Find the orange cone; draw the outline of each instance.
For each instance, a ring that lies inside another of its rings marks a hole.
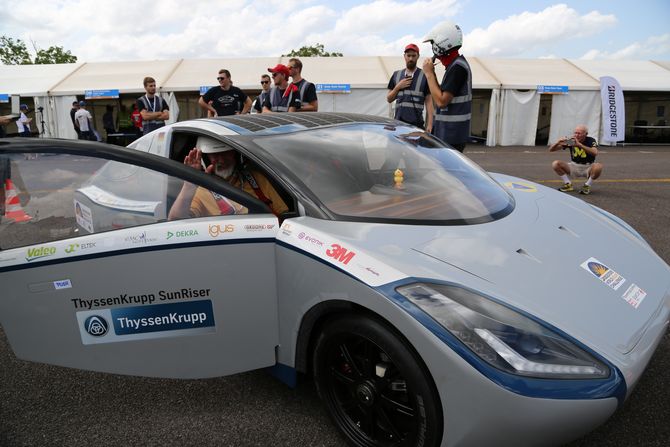
[[[33,218],[25,213],[22,207],[13,182],[9,178],[5,182],[6,199],[5,212],[5,218],[14,220],[16,222],[24,222]]]

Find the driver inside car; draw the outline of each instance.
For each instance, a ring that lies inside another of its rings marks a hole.
[[[184,164],[198,170],[204,170],[207,174],[217,175],[232,185],[241,189],[267,204],[274,214],[278,216],[287,211],[288,207],[264,174],[254,169],[247,169],[241,162],[241,157],[238,151],[213,138],[200,136],[197,141],[196,147],[189,151],[184,160]],[[185,182],[170,211],[168,219],[172,220],[188,217],[200,217],[216,215],[239,214],[248,214],[247,208],[221,195],[204,188]],[[206,154],[210,164],[205,165],[202,154]]]

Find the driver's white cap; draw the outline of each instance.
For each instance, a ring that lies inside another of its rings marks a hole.
[[[234,149],[220,141],[214,139],[210,137],[200,136],[197,141],[196,146],[201,152],[206,154],[213,153],[217,153],[229,151]]]

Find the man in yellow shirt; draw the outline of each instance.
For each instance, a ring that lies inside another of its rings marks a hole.
[[[220,177],[251,195],[266,203],[277,217],[289,209],[265,175],[259,171],[241,166],[238,152],[221,142],[209,137],[199,137],[195,148],[191,150],[184,160],[184,164],[191,167]],[[239,214],[248,214],[248,209],[242,205],[207,189],[185,182],[170,211],[169,220],[187,217],[200,217],[216,215]],[[207,154],[210,161],[209,166],[203,166],[202,154]]]

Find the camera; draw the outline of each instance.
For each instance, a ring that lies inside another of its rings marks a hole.
[[[562,145],[566,147],[573,146],[577,143],[576,142],[574,138],[568,138]]]

